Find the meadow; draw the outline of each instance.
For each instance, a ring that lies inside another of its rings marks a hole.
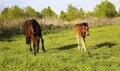
[[[120,71],[120,25],[103,25],[105,26],[95,27],[91,27],[90,30],[90,35],[86,37],[86,42],[87,52],[84,52],[77,49],[77,43],[75,35],[74,30],[73,28],[69,29],[60,29],[43,31],[43,37],[45,42],[45,46],[46,52],[44,53],[42,52],[41,43],[40,46],[39,53],[35,56],[29,52],[29,46],[25,44],[25,37],[22,33],[22,35],[16,35],[8,38],[4,38],[4,39],[0,41],[0,71]]]

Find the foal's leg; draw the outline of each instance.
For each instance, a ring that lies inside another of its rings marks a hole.
[[[81,37],[82,46],[82,50],[85,51],[86,51],[85,42],[85,38]]]
[[[80,50],[80,42],[79,35],[76,36],[76,37],[78,44],[78,50]]]

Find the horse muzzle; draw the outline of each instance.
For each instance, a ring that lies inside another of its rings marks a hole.
[[[88,37],[90,34],[87,34]]]
[[[88,36],[91,34],[87,33],[85,34]]]

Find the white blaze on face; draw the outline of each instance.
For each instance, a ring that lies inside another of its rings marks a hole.
[[[42,19],[42,21],[45,21],[45,19]]]
[[[89,31],[88,27],[84,27],[86,28],[86,34],[89,35]]]

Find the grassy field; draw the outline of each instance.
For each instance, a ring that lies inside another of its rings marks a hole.
[[[77,42],[75,36],[74,30],[72,29],[54,30],[48,32],[50,33],[44,33],[43,37],[45,42],[45,47],[46,51],[47,52],[43,53],[40,47],[39,53],[35,56],[34,55],[29,53],[29,46],[25,44],[25,36],[23,35],[17,35],[10,38],[4,38],[4,40],[0,41],[0,71],[120,71],[120,25],[108,25],[110,26],[106,26],[90,28],[90,37],[89,35],[86,39],[86,42],[87,52],[83,52],[78,50],[77,47]],[[41,43],[40,46],[41,48]]]

